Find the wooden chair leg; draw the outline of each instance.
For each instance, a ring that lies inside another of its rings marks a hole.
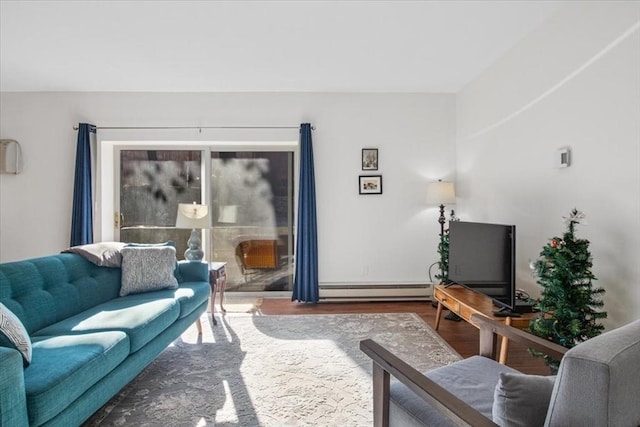
[[[377,363],[373,363],[373,407],[374,427],[389,427],[389,410],[390,388],[390,374],[381,367]]]
[[[499,357],[499,363],[505,365],[506,365],[507,361],[508,353],[509,342],[508,338],[502,336],[501,343]],[[512,321],[510,316],[505,319],[505,323],[507,326],[511,326]]]

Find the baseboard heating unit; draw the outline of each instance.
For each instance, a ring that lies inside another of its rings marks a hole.
[[[374,283],[321,283],[319,286],[319,296],[320,302],[381,301],[430,301],[432,298],[432,285],[426,283],[404,284]]]

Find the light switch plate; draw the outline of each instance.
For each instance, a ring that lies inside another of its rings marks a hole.
[[[562,168],[569,167],[571,163],[571,153],[569,147],[564,147],[556,150],[555,155],[554,164],[556,168]]]

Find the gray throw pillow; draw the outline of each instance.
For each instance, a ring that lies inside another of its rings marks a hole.
[[[176,255],[175,248],[171,246],[132,247],[128,246],[121,249],[122,259],[122,271],[120,296],[125,296],[129,294],[146,292],[164,289],[178,289],[178,282],[174,275],[174,270],[176,263]]]
[[[71,247],[63,251],[63,253],[75,253],[82,256],[89,261],[99,266],[118,268],[121,267],[121,261],[122,259],[120,251],[125,245],[125,243],[119,242],[99,242],[101,243],[96,243]]]
[[[556,376],[545,376],[510,373],[500,373],[500,377],[495,389],[492,411],[492,418],[495,423],[504,427],[525,427],[543,426],[545,421]]]
[[[23,324],[17,316],[7,308],[4,304],[0,303],[0,345],[1,345],[17,349],[22,355],[25,368],[30,364],[32,356],[32,344],[27,331]]]
[[[169,240],[161,243],[127,243],[125,247],[151,247],[170,246],[176,248],[175,241]],[[182,280],[179,273],[178,266],[178,262],[177,257],[175,261],[174,271],[174,275],[179,282],[183,281]]]

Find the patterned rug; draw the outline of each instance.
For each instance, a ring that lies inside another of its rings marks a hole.
[[[372,361],[359,350],[359,340],[373,338],[421,371],[433,368],[459,360],[459,355],[452,349],[416,314],[365,314],[268,316],[240,314],[217,317],[218,325],[212,327],[203,315],[203,335],[199,338],[193,326],[169,347],[142,373],[90,419],[84,426],[320,426],[370,426],[372,422]]]

